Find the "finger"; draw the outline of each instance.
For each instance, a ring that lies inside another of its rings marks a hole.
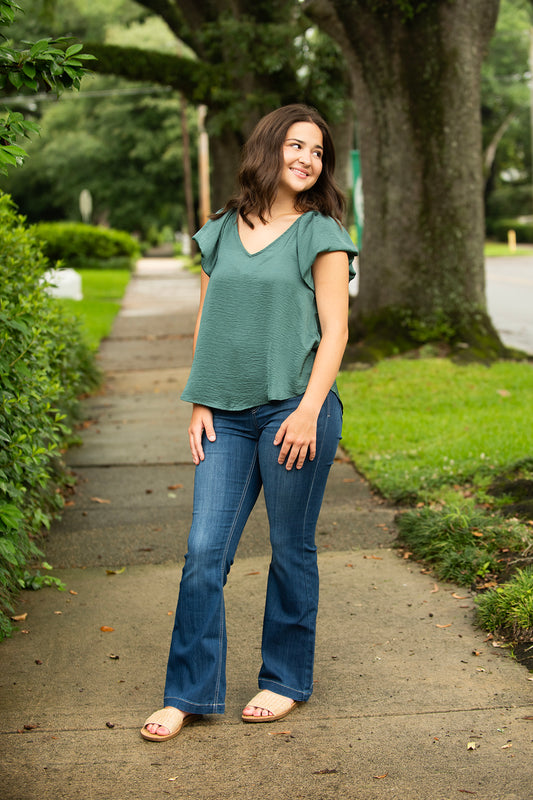
[[[210,422],[206,422],[205,425],[205,433],[208,439],[208,440],[212,442],[216,440],[216,434],[212,423]]]
[[[280,450],[278,458],[278,462],[280,465],[284,463],[291,450],[291,445],[285,440]]]
[[[301,446],[294,444],[289,453],[286,463],[286,470],[291,470],[296,463],[297,468],[301,468],[305,460],[307,449],[306,445]]]
[[[280,444],[283,440],[286,433],[287,423],[285,420],[281,425],[277,432],[272,443],[276,446]]]
[[[204,457],[202,447],[197,445],[197,440],[194,433],[190,431],[189,434],[189,440],[192,457],[194,464],[197,466]]]
[[[304,465],[306,457],[308,453],[308,448],[306,444],[299,449],[296,461],[295,462],[297,470],[301,469]]]
[[[316,441],[314,440],[310,442],[307,455],[308,455],[310,461],[313,461],[315,457],[316,453]]]

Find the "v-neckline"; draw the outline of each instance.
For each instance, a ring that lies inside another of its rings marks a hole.
[[[307,212],[299,215],[285,230],[269,243],[260,249],[254,252],[250,252],[244,245],[240,236],[238,215],[236,215],[235,224],[236,235],[242,249],[248,257],[252,258],[264,252],[275,244],[291,230]]]

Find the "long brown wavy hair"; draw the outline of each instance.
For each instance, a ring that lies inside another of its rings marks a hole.
[[[316,109],[302,104],[292,104],[280,108],[264,116],[255,127],[244,147],[238,176],[239,190],[235,196],[230,198],[223,209],[211,216],[216,220],[229,210],[236,210],[249,226],[254,227],[247,215],[254,214],[264,223],[275,199],[283,165],[282,149],[289,129],[293,124],[300,122],[312,122],[322,131],[323,141],[322,171],[316,183],[309,189],[296,195],[295,208],[302,213],[313,210],[340,220],[345,206],[345,199],[334,178],[335,160],[335,151],[329,127]]]

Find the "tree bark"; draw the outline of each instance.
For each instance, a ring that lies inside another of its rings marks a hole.
[[[352,333],[362,335],[388,318],[424,338],[438,338],[437,333],[468,328],[476,316],[487,324],[484,275],[483,179],[480,106],[480,76],[482,59],[497,18],[499,0],[434,0],[410,19],[403,18],[395,3],[384,12],[371,0],[312,0],[305,5],[319,25],[340,43],[350,68],[353,85],[365,205],[364,231],[360,261],[360,289],[352,310]]]

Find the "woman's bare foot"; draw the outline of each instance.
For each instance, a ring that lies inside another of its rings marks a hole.
[[[160,736],[166,736],[170,734],[169,729],[164,726],[155,723],[151,723],[146,725],[146,729],[149,733]],[[190,715],[186,712],[184,712],[179,709],[175,709],[179,713],[181,720]],[[164,708],[175,708],[173,707],[167,706]]]
[[[245,716],[265,717],[269,716],[273,716],[272,712],[267,709],[259,707],[249,705],[244,708],[242,714]]]

